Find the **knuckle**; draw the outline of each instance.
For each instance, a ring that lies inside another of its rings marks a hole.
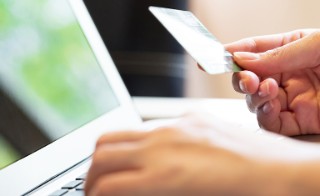
[[[265,52],[265,56],[271,58],[276,58],[282,56],[282,52],[283,54],[282,49],[283,48],[274,48],[276,49],[269,50]]]
[[[253,49],[257,49],[258,46],[257,45],[256,41],[254,39],[250,38],[246,38],[239,41],[243,43],[244,43],[245,48],[243,49],[246,51],[252,51]]]

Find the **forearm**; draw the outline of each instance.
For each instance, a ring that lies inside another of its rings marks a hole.
[[[258,166],[255,172],[255,176],[252,177],[252,185],[249,185],[248,195],[271,196],[269,195],[290,196],[316,196],[320,195],[320,161],[312,161],[314,162],[294,163],[272,163],[262,164]]]
[[[307,162],[293,165],[292,168],[292,172],[290,172],[292,178],[289,182],[291,183],[288,185],[291,191],[288,195],[297,196],[311,196],[320,195],[320,161],[314,161],[310,162]]]

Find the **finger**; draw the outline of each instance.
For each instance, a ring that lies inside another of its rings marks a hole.
[[[277,99],[275,99],[268,102],[267,102],[257,110],[257,119],[261,128],[265,129],[270,131],[279,133],[281,128],[281,124],[280,112],[281,108],[280,103]]]
[[[281,106],[279,100],[275,99],[263,105],[258,111],[257,114],[258,121],[261,128],[284,135],[289,136],[295,136],[301,134],[300,131],[299,125],[297,124],[296,117],[293,113],[289,111],[281,112]]]
[[[102,135],[98,140],[96,146],[98,147],[107,143],[111,143],[126,142],[138,141],[143,139],[147,137],[149,133],[147,132],[128,131],[122,131],[124,132],[119,132],[109,133]]]
[[[99,147],[95,152],[92,157],[92,163],[88,173],[87,179],[87,185],[90,186],[94,183],[95,179],[98,179],[100,176],[115,172],[129,170],[139,170],[140,165],[139,164],[139,160],[138,155],[139,151],[137,145],[128,144],[122,143],[124,144],[109,144]]]
[[[297,41],[269,51],[259,54],[257,53],[239,52],[234,53],[234,60],[244,69],[249,70],[255,73],[260,76],[269,76],[281,73],[295,71],[302,69],[317,67],[320,63],[319,51],[320,45],[320,32],[316,32]]]
[[[234,90],[240,93],[248,94],[252,94],[256,93],[259,87],[259,83],[260,81],[257,75],[252,72],[248,71],[240,71],[242,72],[234,73],[232,77],[232,82]]]
[[[267,79],[261,82],[259,86],[259,90],[255,94],[246,97],[247,104],[251,112],[256,112],[260,107],[278,96],[279,90],[278,83],[272,78],[267,78]]]
[[[281,125],[282,125],[280,130],[279,133],[288,136],[294,136],[303,134],[300,129],[300,125],[298,123],[296,119],[296,117],[295,113],[288,111],[284,112],[281,112],[280,115]]]
[[[92,195],[107,195],[105,196],[111,195],[109,196],[118,195],[143,195],[143,193],[146,188],[144,185],[147,183],[146,180],[146,176],[144,172],[138,171],[124,171],[126,172],[112,173],[114,174],[104,175],[100,177],[100,178],[96,180],[94,184],[90,185],[86,185],[85,191],[87,195],[91,196]]]
[[[283,35],[269,35],[267,36],[262,36],[250,38],[243,39],[232,43],[228,44],[225,45],[225,49],[231,53],[242,51],[243,52],[253,52],[255,53],[262,52],[281,46],[282,36]]]
[[[225,45],[226,50],[227,50],[232,53],[240,51],[247,52],[252,52],[256,53],[265,52],[265,51],[280,47],[284,45],[297,40],[316,31],[315,29],[307,29],[305,30],[298,30],[286,33],[276,34],[271,35],[259,36],[244,39],[228,44]]]

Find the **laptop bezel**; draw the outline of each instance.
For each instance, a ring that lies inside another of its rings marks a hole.
[[[119,101],[119,106],[115,109],[86,124],[78,129],[30,155],[14,163],[0,171],[1,195],[22,195],[37,187],[51,178],[82,161],[91,155],[94,149],[95,142],[99,136],[107,131],[113,131],[135,127],[141,123],[141,119],[133,107],[131,99],[121,78],[100,35],[99,34],[83,1],[84,0],[67,0],[84,33],[102,69],[109,81],[110,85]]]

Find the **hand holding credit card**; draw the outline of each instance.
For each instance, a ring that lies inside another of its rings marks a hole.
[[[212,74],[219,74],[229,72],[234,72],[241,71],[240,67],[236,65],[232,58],[232,54],[225,50],[224,46],[207,30],[204,26],[191,12],[159,7],[149,7],[149,9],[152,13],[164,26],[182,46],[198,63],[207,73]]]

